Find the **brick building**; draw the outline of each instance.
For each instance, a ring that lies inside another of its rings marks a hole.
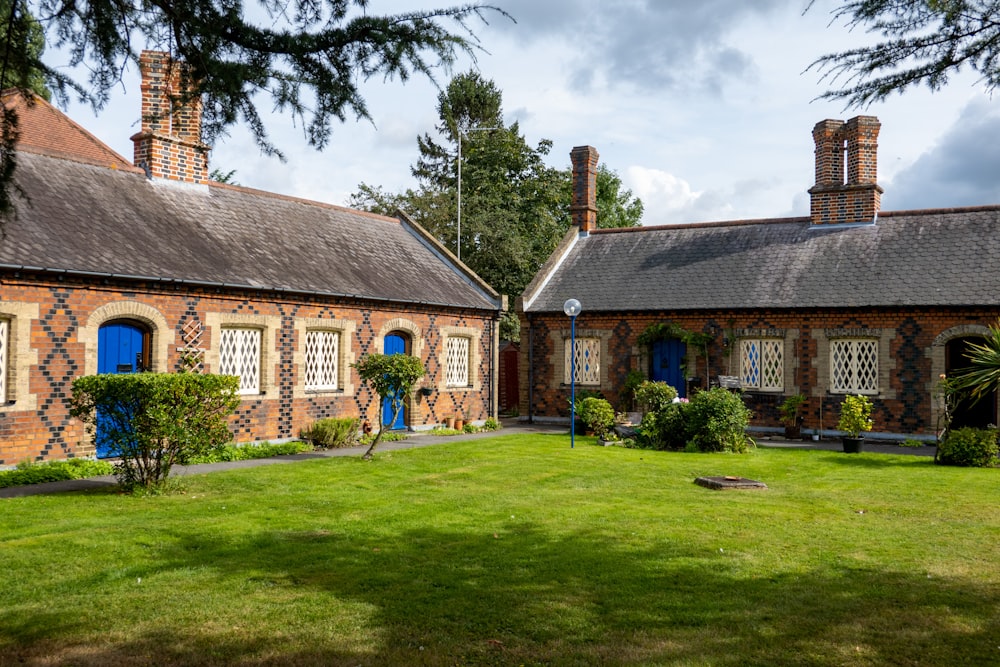
[[[701,385],[739,383],[754,414],[753,428],[779,431],[777,406],[788,394],[805,394],[805,431],[833,431],[844,393],[862,393],[874,399],[875,438],[932,437],[940,427],[939,377],[967,364],[963,354],[968,344],[980,340],[1000,314],[1000,206],[895,212],[880,211],[881,187],[876,183],[878,119],[861,115],[846,122],[826,119],[813,128],[816,170],[809,217],[691,224],[616,230],[596,230],[595,183],[597,152],[591,146],[573,149],[575,226],[518,301],[522,322],[521,417],[566,419],[570,361],[570,320],[562,311],[565,300],[576,297],[584,307],[576,322],[577,387],[599,391],[617,405],[628,371],[672,383],[683,394]],[[996,423],[996,396],[975,406],[962,405],[955,423],[982,426]]]
[[[6,218],[0,247],[0,467],[20,462],[94,455],[95,451],[81,424],[67,415],[71,381],[96,372],[174,371],[185,368],[240,376],[242,401],[230,425],[236,441],[293,439],[304,425],[325,416],[360,416],[377,420],[378,398],[361,385],[351,364],[370,352],[404,351],[422,358],[428,373],[396,427],[429,428],[460,412],[471,422],[497,415],[496,368],[501,297],[404,215],[394,218],[209,181],[206,145],[201,143],[198,100],[171,108],[169,94],[184,82],[165,54],[146,52],[142,59],[143,117],[141,131],[134,135],[135,166],[44,101],[5,95],[4,103],[18,112],[21,124],[16,181],[19,192],[16,215]]]

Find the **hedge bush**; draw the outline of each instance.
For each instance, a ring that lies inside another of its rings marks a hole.
[[[615,414],[611,404],[606,400],[601,398],[587,397],[580,405],[578,414],[582,422],[600,438],[604,439],[608,432],[613,427]]]
[[[754,441],[745,433],[752,413],[744,404],[741,394],[720,387],[696,393],[684,410],[685,426],[689,441],[688,448],[704,452],[721,452],[744,453],[754,446]]]
[[[935,458],[935,462],[944,465],[948,465],[972,467],[990,467],[998,464],[998,449],[997,431],[993,429],[979,429],[966,427],[951,431],[945,440],[940,443]]]
[[[310,442],[315,446],[323,448],[340,448],[356,446],[359,444],[359,430],[361,426],[361,419],[350,417],[342,418],[325,418],[319,420],[300,432],[300,437]]]
[[[14,470],[0,471],[0,488],[28,485],[49,482],[88,478],[112,474],[115,470],[110,462],[87,459],[70,459],[63,461],[56,461],[37,463],[27,461],[18,464]]]
[[[238,406],[238,377],[220,375],[140,373],[136,374],[102,374],[78,378],[72,383],[71,415],[83,421],[94,436],[96,445],[121,459],[114,469],[120,485],[128,490],[138,487],[150,488],[165,482],[173,465],[187,463],[192,457],[206,454],[229,443],[228,417]]]

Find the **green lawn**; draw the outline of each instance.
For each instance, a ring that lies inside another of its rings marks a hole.
[[[377,455],[375,462],[339,458],[189,477],[181,494],[141,498],[106,491],[0,500],[0,665],[321,665],[414,664],[919,665],[1000,664],[1000,470],[945,468],[921,457],[762,449],[744,456],[667,453],[596,447],[584,437],[570,450],[568,435],[506,436]],[[738,475],[764,481],[768,491],[711,491],[692,483],[699,475]]]

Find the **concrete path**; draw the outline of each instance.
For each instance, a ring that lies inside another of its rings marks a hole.
[[[518,434],[567,432],[567,424],[528,423],[513,419],[503,420],[503,428],[499,431],[451,436],[436,436],[415,432],[402,441],[380,443],[377,452],[396,451],[441,444]],[[171,477],[180,477],[217,471],[259,467],[267,465],[284,464],[313,459],[362,455],[368,447],[361,446],[351,448],[324,450],[267,458],[172,467]],[[0,498],[14,498],[34,495],[86,490],[96,488],[114,486],[117,480],[111,475],[77,480],[69,480],[0,489]],[[840,439],[792,441],[779,437],[756,437],[758,447],[792,448],[841,451]],[[911,448],[890,444],[878,444],[874,441],[864,441],[864,453],[904,454],[932,457],[937,449],[933,446]]]

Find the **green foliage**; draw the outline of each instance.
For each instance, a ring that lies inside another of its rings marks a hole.
[[[612,406],[606,399],[590,397],[581,402],[578,414],[582,422],[600,438],[604,439],[613,426],[615,414]]]
[[[372,389],[380,398],[378,412],[379,428],[363,458],[370,459],[378,443],[383,439],[386,421],[383,413],[386,398],[390,399],[392,412],[390,423],[394,424],[406,400],[412,396],[413,389],[417,381],[424,376],[426,372],[419,358],[403,354],[386,355],[379,353],[370,353],[351,366],[357,370],[360,379]]]
[[[361,423],[361,419],[350,417],[343,418],[327,418],[318,420],[300,432],[300,438],[312,442],[314,446],[325,448],[338,448],[351,447],[357,445]]]
[[[850,438],[858,438],[862,432],[872,431],[873,423],[871,416],[873,406],[871,401],[868,397],[860,395],[846,395],[841,404],[841,411],[837,426],[837,430],[844,431]]]
[[[677,390],[671,386],[664,382],[643,380],[635,391],[635,402],[647,412],[659,412],[666,409],[678,395]]]
[[[3,90],[14,88],[31,91],[46,100],[51,100],[51,92],[45,84],[46,68],[41,61],[45,48],[45,34],[42,26],[31,12],[27,2],[20,0],[0,0],[0,23],[4,37],[5,52],[3,59],[3,75],[0,86]]]
[[[187,464],[198,464],[248,460],[290,455],[312,450],[312,446],[308,443],[297,441],[291,441],[283,443],[268,443],[237,445],[226,445],[220,448],[214,449],[204,454],[190,457]]]
[[[480,428],[471,423],[464,423],[462,430],[463,433],[470,434],[479,432]]]
[[[925,446],[927,443],[919,440],[913,439],[907,439],[902,442],[898,443],[900,447],[917,448]]]
[[[741,394],[720,387],[696,393],[684,410],[685,427],[690,445],[700,452],[719,452],[744,453],[754,446],[754,441],[745,433],[752,413],[744,404]]]
[[[633,409],[636,403],[636,397],[635,393],[638,388],[646,379],[645,375],[640,371],[632,369],[628,371],[623,382],[622,388],[619,395],[619,408],[623,411],[629,411]]]
[[[111,455],[121,457],[115,473],[123,488],[152,487],[166,480],[173,465],[186,463],[194,456],[205,454],[230,441],[227,418],[239,405],[238,378],[218,375],[141,373],[116,375],[108,374],[80,377],[72,384],[71,415],[86,424],[99,448],[107,448]]]
[[[975,467],[988,467],[998,465],[998,450],[997,431],[993,429],[979,429],[967,427],[950,431],[947,437],[938,446],[938,450],[935,457],[935,462],[944,465]]]
[[[796,426],[800,418],[799,411],[808,398],[803,394],[794,394],[786,397],[778,407],[781,422],[788,426]]]
[[[980,400],[1000,388],[1000,324],[990,326],[982,344],[969,343],[967,354],[970,366],[956,371],[951,378],[942,379],[943,391],[947,394],[956,395],[955,403],[963,392],[968,392],[974,401]]]
[[[381,442],[395,442],[402,441],[407,439],[407,435],[390,431],[385,431],[378,440]],[[362,436],[359,440],[359,445],[366,445],[371,447],[378,435],[377,431]],[[458,431],[451,429],[456,435]],[[436,433],[436,429],[431,432]]]
[[[112,474],[114,470],[112,465],[107,462],[88,459],[68,459],[70,460],[38,463],[28,461],[19,463],[14,470],[0,471],[0,488],[93,477]]]
[[[490,417],[485,420],[481,430],[488,431],[497,431],[501,429],[501,424],[496,418]]]
[[[834,83],[843,82],[843,87],[825,92],[820,99],[842,100],[849,106],[864,107],[922,83],[935,92],[946,85],[950,76],[966,67],[979,74],[987,90],[1000,86],[1000,24],[996,19],[1000,4],[995,0],[848,0],[832,12],[835,20],[845,20],[850,28],[864,27],[869,32],[878,33],[883,40],[873,45],[858,47],[820,57],[809,66]]]
[[[690,403],[684,402],[668,403],[659,410],[646,412],[643,416],[635,442],[637,447],[646,449],[680,451],[686,447],[688,441],[685,423],[685,411]]]

